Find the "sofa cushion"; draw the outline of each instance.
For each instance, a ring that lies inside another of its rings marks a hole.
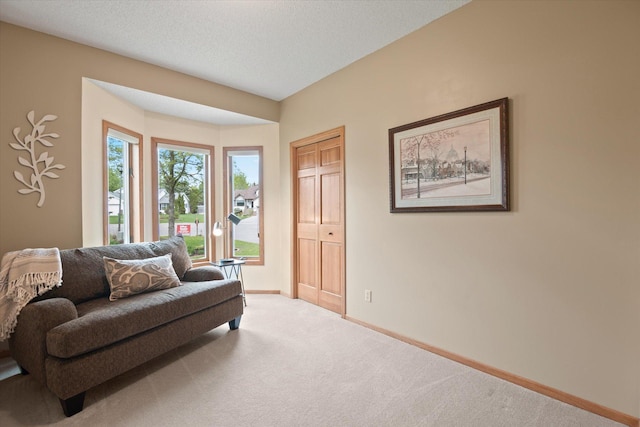
[[[226,278],[222,271],[218,268],[213,266],[207,265],[203,265],[201,266],[195,267],[188,270],[185,274],[182,279],[184,281],[190,281],[195,282],[211,280],[222,280]]]
[[[47,334],[46,342],[48,354],[61,358],[68,358],[80,355],[122,340],[236,297],[241,294],[241,283],[237,280],[217,280],[201,282],[183,282],[183,286],[138,295],[110,302],[107,297],[96,299],[77,305],[78,318],[60,325],[50,330]]]
[[[168,239],[149,243],[150,248],[156,256],[161,256],[170,253],[172,254],[173,267],[179,279],[182,280],[185,272],[192,268],[192,261],[188,253],[186,244],[182,236],[178,235]]]
[[[110,286],[111,292],[109,298],[112,301],[138,294],[148,292],[180,286],[181,284],[172,266],[171,258],[171,253],[162,256],[138,260],[119,260],[103,256],[106,276]]]
[[[121,260],[142,259],[161,256],[171,252],[173,257],[173,266],[177,276],[181,279],[186,271],[191,265],[186,246],[181,236],[176,236],[160,242],[145,242],[86,248],[68,249],[60,251],[63,272],[62,285],[34,299],[39,300],[58,297],[69,299],[76,304],[96,298],[109,296],[110,288],[105,274],[103,256]]]

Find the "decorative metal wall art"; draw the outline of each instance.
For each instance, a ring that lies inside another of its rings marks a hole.
[[[54,157],[49,155],[48,151],[44,151],[38,154],[37,149],[38,143],[45,147],[53,147],[53,143],[46,138],[56,139],[60,136],[56,133],[45,133],[45,123],[57,119],[57,115],[46,115],[36,123],[35,118],[35,114],[33,110],[27,114],[27,118],[32,127],[31,132],[21,139],[19,135],[21,131],[20,127],[14,128],[13,133],[17,143],[9,143],[12,148],[19,151],[26,151],[29,155],[26,157],[18,156],[18,163],[26,168],[30,169],[31,174],[28,179],[18,170],[14,170],[14,176],[16,180],[23,184],[26,188],[18,189],[19,193],[25,195],[32,193],[39,193],[40,197],[37,203],[37,207],[42,207],[45,202],[45,188],[43,180],[45,177],[55,179],[60,177],[53,170],[66,168],[61,164],[54,164]]]

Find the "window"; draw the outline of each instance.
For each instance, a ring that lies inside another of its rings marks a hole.
[[[212,178],[213,147],[199,144],[151,138],[152,150],[152,169],[153,236],[154,240],[161,240],[180,234],[184,237],[189,254],[194,261],[207,261],[212,259],[213,245],[209,226],[210,222],[213,191]]]
[[[103,175],[104,187],[104,204],[103,239],[105,245],[113,244],[128,243],[141,240],[143,227],[142,202],[142,162],[141,155],[142,135],[103,120],[103,133],[105,166]]]
[[[264,265],[264,235],[263,230],[264,218],[263,211],[264,201],[262,187],[262,147],[227,147],[223,149],[224,161],[224,168],[223,172],[226,184],[224,188],[224,200],[225,218],[230,212],[241,218],[241,222],[236,225],[225,219],[224,257],[244,257],[248,264]]]

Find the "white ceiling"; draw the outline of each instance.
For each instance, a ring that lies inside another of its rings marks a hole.
[[[471,0],[248,0],[240,1],[198,0],[0,0],[0,20],[133,58],[278,101],[291,95],[463,5]],[[102,85],[143,108],[155,105],[153,94],[143,95],[115,85]],[[199,118],[195,120],[225,124],[224,112],[218,110],[215,121]],[[194,104],[175,107],[191,118],[190,107],[197,109]],[[230,123],[235,124],[249,118],[232,116]],[[171,104],[169,97],[162,104]]]

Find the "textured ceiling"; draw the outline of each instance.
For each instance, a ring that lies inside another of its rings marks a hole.
[[[339,1],[265,0],[259,1],[163,0],[0,0],[0,20],[147,62],[278,101],[283,99],[463,5],[470,0],[427,0],[415,1],[395,0]]]

